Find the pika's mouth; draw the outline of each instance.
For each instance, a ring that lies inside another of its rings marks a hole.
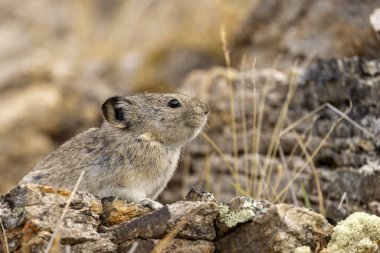
[[[185,122],[185,126],[189,128],[197,129],[198,128],[203,128],[203,127],[206,123],[208,118],[207,115],[208,114],[200,114],[196,117],[188,118]]]
[[[203,117],[199,119],[195,120],[192,120],[188,121],[186,125],[193,130],[193,133],[191,139],[193,139],[205,128],[207,121],[208,118],[207,115],[203,115]]]

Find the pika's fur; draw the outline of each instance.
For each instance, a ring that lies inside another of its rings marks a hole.
[[[149,206],[155,209],[162,207],[160,203],[153,201],[163,190],[172,176],[178,163],[182,146],[198,135],[206,123],[209,110],[207,105],[194,98],[179,94],[152,94],[147,93],[124,97],[117,96],[107,99],[102,106],[102,110],[105,120],[101,128],[92,128],[72,138],[46,157],[28,174],[18,184],[38,184],[55,186],[69,189],[73,188],[82,170],[84,170],[85,174],[78,190],[86,191],[100,197],[115,196],[134,202]]]

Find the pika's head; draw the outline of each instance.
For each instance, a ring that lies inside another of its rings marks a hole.
[[[209,110],[208,105],[192,97],[180,94],[162,94],[146,93],[127,97],[115,96],[110,98],[105,101],[102,107],[103,114],[106,121],[113,127],[136,135],[147,134],[156,140],[166,144],[181,145],[197,136],[204,126],[207,120]]]

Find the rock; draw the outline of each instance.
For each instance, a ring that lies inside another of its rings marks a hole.
[[[371,61],[355,57],[340,59],[318,60],[309,67],[300,78],[300,88],[294,95],[298,98],[295,102],[296,106],[312,109],[319,105],[328,102],[343,111],[348,107],[348,101],[352,101],[352,111],[347,115],[363,128],[362,129],[348,121],[343,120],[333,134],[324,147],[316,156],[315,163],[321,169],[321,186],[325,198],[330,200],[326,206],[326,214],[331,220],[338,221],[355,211],[369,210],[369,203],[379,199],[375,193],[379,191],[378,182],[378,145],[376,136],[380,133],[377,120],[380,116],[377,102],[380,95],[378,91],[380,83],[376,76],[380,73],[380,66],[378,61]],[[330,125],[339,118],[332,110],[325,110],[314,123],[317,128],[324,122],[328,127],[323,130],[316,131],[315,135],[322,139]],[[341,210],[337,210],[340,200],[346,192],[348,200]],[[315,144],[310,145],[314,150],[320,141],[316,141]],[[307,191],[316,193],[316,189],[313,187]]]
[[[102,199],[103,211],[102,219],[104,224],[107,226],[111,226],[119,224],[122,222],[125,222],[137,217],[144,215],[152,211],[151,209],[137,204],[131,203],[126,204],[125,201],[111,197]]]
[[[229,202],[228,205],[223,205],[223,204],[219,206],[219,215],[217,220],[216,225],[218,229],[218,236],[222,236],[230,230],[240,224],[244,223],[253,219],[264,215],[272,205],[269,201],[262,200],[258,201],[245,197],[236,197]]]
[[[150,238],[161,239],[166,234],[176,227],[177,223],[187,221],[178,233],[178,237],[186,239],[207,240],[214,240],[216,236],[214,225],[214,220],[219,212],[216,204],[211,202],[187,202],[182,201],[166,206],[161,209],[137,219],[122,224],[115,229],[112,234],[115,242],[119,243],[123,241],[138,238]]]
[[[198,253],[211,252],[215,252],[215,246],[213,242],[200,240],[194,241],[190,240],[178,239],[174,239],[171,241],[167,242],[166,246],[159,252],[168,253],[176,252],[179,253]],[[118,252],[127,252],[133,248],[131,247],[135,247],[135,253],[141,253],[150,252],[155,249],[158,244],[159,240],[155,240],[149,239],[145,240],[141,239],[137,239],[132,242],[126,242],[122,244],[118,247]]]
[[[369,206],[371,213],[376,214],[374,215],[380,216],[380,202],[376,201],[371,201],[369,204]]]
[[[186,201],[193,201],[210,202],[216,202],[215,197],[214,199],[214,194],[211,194],[203,190],[201,190],[199,191],[194,188],[192,188],[188,193],[185,198]]]
[[[38,252],[46,246],[52,231],[56,229],[56,223],[70,194],[70,191],[46,186],[39,186],[28,185],[24,186],[19,186],[15,188],[1,199],[1,208],[0,216],[6,229],[11,234],[8,238],[11,251],[18,249],[29,250],[32,252]],[[75,196],[66,215],[59,234],[59,237],[63,245],[67,244],[71,245],[97,241],[102,239],[96,230],[99,223],[99,216],[102,212],[101,204],[99,200],[93,196],[87,193],[79,192]],[[103,244],[112,244],[111,242],[104,239]]]
[[[349,57],[357,55],[371,59],[379,58],[380,48],[376,34],[368,21],[370,18],[372,26],[376,19],[376,13],[370,15],[378,6],[378,0],[368,0],[364,6],[361,2],[353,0],[342,2],[324,0],[320,1],[307,0],[301,3],[296,0],[290,0],[282,1],[270,0],[253,5],[250,12],[234,38],[232,50],[236,64],[240,64],[241,58],[244,54],[247,59],[256,59],[257,66],[271,67],[281,55],[280,65],[287,68],[293,64],[296,58],[302,59],[314,57],[320,58],[341,57]]]
[[[303,208],[299,208],[283,204],[279,204],[274,206],[260,217],[253,218],[251,222],[246,223],[238,227],[235,231],[228,234],[219,239],[216,243],[216,248],[218,252],[291,252],[300,246],[308,246],[314,250],[325,248],[327,236],[331,233],[332,227],[328,223],[323,216]]]
[[[64,248],[68,248],[70,253],[71,252],[92,253],[113,253],[117,251],[117,245],[113,244],[109,239],[103,238],[101,238],[94,241],[90,241],[83,243],[77,244],[71,245],[73,246],[67,245],[66,244]]]
[[[335,172],[326,174],[325,176],[329,177],[329,180],[334,183],[326,185],[325,192],[326,190],[327,195],[326,197],[333,199],[340,199],[345,192],[349,197],[349,201],[359,202],[363,202],[368,203],[372,201],[380,201],[380,189],[377,187],[380,182],[380,171],[376,170],[365,172],[349,169],[342,169]]]
[[[77,192],[68,208],[52,249],[56,251],[111,253],[110,252],[208,252],[235,252],[239,250],[246,252],[253,249],[252,240],[265,251],[254,251],[261,248],[257,248],[252,252],[274,252],[282,246],[285,251],[301,246],[308,246],[313,250],[323,246],[324,238],[330,234],[330,226],[322,216],[303,208],[281,204],[273,206],[267,201],[256,201],[247,197],[240,197],[232,200],[226,205],[221,205],[210,199],[204,202],[200,201],[182,201],[171,204],[153,212],[144,207],[118,199],[108,198],[101,200],[85,192]],[[67,190],[47,186],[29,185],[23,185],[15,188],[0,198],[0,217],[4,225],[10,252],[38,252],[45,251],[49,240],[53,233],[57,228],[57,222],[71,193]],[[213,195],[206,192],[197,192],[203,197]],[[0,252],[3,252],[3,240],[0,240]],[[188,195],[196,195],[194,189]]]

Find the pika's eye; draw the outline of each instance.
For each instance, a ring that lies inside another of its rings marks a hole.
[[[168,106],[172,108],[177,108],[181,106],[180,102],[176,99],[173,99],[168,102]]]

